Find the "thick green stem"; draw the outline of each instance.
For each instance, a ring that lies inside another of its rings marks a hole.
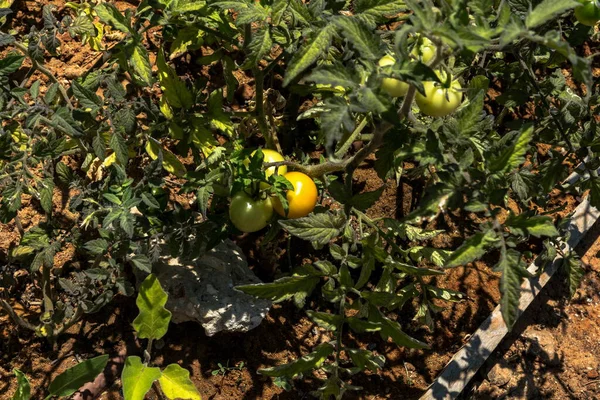
[[[362,131],[366,126],[368,122],[367,116],[364,116],[360,123],[348,137],[344,143],[340,146],[338,150],[335,154],[335,158],[338,159],[344,156],[347,152],[354,141],[358,138]]]

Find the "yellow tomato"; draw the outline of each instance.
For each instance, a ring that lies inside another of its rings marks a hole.
[[[318,196],[317,188],[314,182],[310,177],[303,173],[294,171],[286,174],[284,176],[293,186],[295,190],[289,190],[286,195],[289,206],[287,217],[292,219],[299,218],[306,216],[312,212],[316,205]],[[284,208],[278,198],[274,197],[273,200],[273,207],[277,213],[282,216],[286,216]]]
[[[284,157],[279,153],[273,150],[265,149],[261,149],[264,156],[264,163],[276,162],[285,161]],[[287,166],[281,166],[277,168],[277,170],[279,175],[285,175],[287,172]],[[275,173],[276,167],[269,167],[265,172],[267,178]],[[255,151],[250,155],[253,156],[257,152]]]

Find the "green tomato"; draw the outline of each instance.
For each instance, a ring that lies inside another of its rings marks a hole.
[[[398,79],[386,77],[382,79],[381,85],[381,89],[388,94],[393,97],[400,97],[405,96],[409,88],[409,84]],[[383,67],[395,64],[396,60],[390,55],[386,55],[380,59],[378,63],[379,67]]]
[[[425,96],[419,93],[416,94],[415,100],[420,109],[424,114],[435,117],[443,117],[453,112],[460,106],[462,98],[461,85],[456,79],[451,82],[450,88],[445,88],[436,82],[430,81],[423,82]],[[443,73],[438,73],[438,74],[443,82],[446,78]]]
[[[255,232],[261,230],[266,226],[273,215],[273,207],[270,198],[255,200],[242,190],[233,196],[231,202],[229,212],[230,220],[236,228],[243,232]]]
[[[577,20],[582,24],[588,26],[594,26],[600,19],[600,9],[594,1],[587,1],[582,3],[582,5],[575,8],[575,12],[574,13]]]
[[[426,37],[419,37],[416,43],[411,52],[412,55],[423,63],[427,64],[431,60],[433,59],[436,53],[436,46]]]
[[[168,192],[163,188],[161,187],[154,187],[151,189],[151,193],[155,199],[156,199],[160,206],[160,210],[165,210],[167,206],[169,198]]]

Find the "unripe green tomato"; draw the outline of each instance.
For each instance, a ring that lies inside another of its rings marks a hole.
[[[600,9],[594,1],[588,1],[586,2],[582,2],[582,5],[575,8],[575,12],[574,13],[577,20],[582,24],[588,26],[595,26],[600,19]]]
[[[393,97],[400,97],[405,96],[409,88],[409,84],[398,79],[392,78],[382,78],[381,89]],[[386,55],[380,59],[378,63],[379,67],[383,67],[395,64],[396,60],[390,55]]]
[[[431,40],[426,37],[419,37],[416,44],[411,52],[411,54],[421,61],[423,63],[427,64],[431,60],[432,60],[435,55],[436,51],[436,47]]]
[[[160,208],[163,212],[166,208],[168,203],[169,198],[168,193],[164,188],[160,187],[154,187],[151,189],[151,193],[155,199],[156,199],[159,204]]]
[[[273,206],[270,198],[260,199],[255,200],[242,190],[233,196],[230,204],[229,215],[231,221],[236,228],[243,232],[255,232],[264,228],[269,222],[273,215]]]
[[[451,82],[450,88],[445,88],[436,82],[430,81],[423,82],[425,96],[419,93],[416,94],[415,99],[417,104],[422,112],[427,115],[435,117],[443,117],[455,111],[460,106],[462,98],[461,85],[456,79]],[[441,80],[444,81],[445,77],[443,73],[439,73]]]

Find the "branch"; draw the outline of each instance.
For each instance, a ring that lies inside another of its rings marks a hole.
[[[18,316],[12,307],[4,299],[0,299],[0,308],[7,312],[11,319],[20,326],[27,329],[34,331],[36,331],[36,327],[27,321]]]

